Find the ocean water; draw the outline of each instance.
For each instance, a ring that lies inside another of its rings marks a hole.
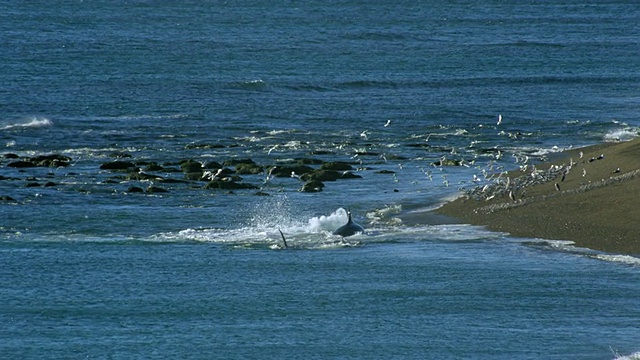
[[[637,137],[640,120],[640,8],[632,1],[456,2],[263,1],[1,2],[0,23],[0,194],[0,351],[2,358],[252,358],[631,359],[640,357],[640,260],[635,256],[601,253],[551,239],[522,239],[463,224],[430,225],[412,220],[470,187],[490,183],[486,175],[545,160],[564,149]],[[208,182],[186,179],[179,163],[191,159],[207,165],[248,158],[265,170],[239,176],[254,189],[225,190],[204,188]],[[270,167],[282,168],[302,158],[319,162],[346,161],[360,178],[325,181],[321,192],[302,192],[299,176],[269,176]],[[10,163],[51,153],[69,157],[68,166],[15,168]],[[331,234],[346,221],[347,208],[368,232],[344,239]],[[101,169],[100,165],[117,160],[134,162],[140,170],[121,172]],[[143,192],[157,186],[167,192]],[[145,168],[155,162],[159,170]]]

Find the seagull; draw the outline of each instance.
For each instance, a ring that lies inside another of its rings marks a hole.
[[[503,115],[499,114],[498,115],[497,125],[501,125],[502,121],[502,116]]]
[[[368,130],[364,130],[361,134],[360,132],[360,137],[361,137],[366,140],[368,140],[368,132],[369,134]]]
[[[390,119],[388,120],[387,121],[384,126],[384,127],[388,127],[391,123],[391,120]]]

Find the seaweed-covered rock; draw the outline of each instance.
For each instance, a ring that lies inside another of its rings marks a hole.
[[[105,170],[131,170],[137,167],[134,163],[125,161],[115,161],[111,162],[103,163],[100,167],[100,169]]]
[[[463,161],[458,159],[459,160],[453,159],[441,159],[432,163],[433,166],[461,166]]]
[[[324,186],[325,185],[321,182],[316,180],[312,180],[305,182],[302,187],[299,191],[304,192],[320,192],[323,190]]]
[[[203,143],[190,143],[185,146],[185,149],[189,150],[196,149],[213,149],[224,148],[225,146],[221,144]]]
[[[67,156],[59,154],[52,154],[48,155],[42,155],[31,158],[30,160],[35,163],[40,167],[64,167],[69,166],[69,162],[73,159]]]
[[[5,196],[0,196],[0,201],[11,202],[15,202],[17,201],[13,198],[9,196],[3,195]]]
[[[218,169],[223,168],[223,165],[215,161],[208,161],[205,163],[203,163],[202,167],[207,170]]]
[[[279,177],[291,177],[292,173],[293,173],[299,176],[309,173],[314,171],[315,169],[309,166],[305,165],[278,165],[273,167],[269,170],[272,176]]]
[[[353,179],[362,178],[362,176],[354,173],[350,171],[346,171],[341,174],[340,179]]]
[[[240,183],[233,181],[217,180],[213,180],[208,183],[203,187],[206,189],[225,189],[229,190],[240,189],[259,189],[257,186],[249,184]]]
[[[203,164],[197,161],[193,160],[186,160],[180,164],[180,169],[185,173],[189,173],[202,172],[203,168]]]
[[[166,189],[159,187],[155,186],[151,186],[145,191],[148,193],[167,193],[170,192]]]
[[[142,172],[130,172],[125,178],[126,180],[133,181],[138,181],[155,180],[159,180],[164,179],[160,176],[146,173]]]
[[[203,180],[203,172],[201,171],[199,172],[189,172],[184,174],[185,179],[195,181],[199,181]]]
[[[342,174],[340,172],[332,170],[323,170],[319,169],[303,175],[302,174],[301,179],[305,181],[335,181],[341,178]]]
[[[235,165],[236,173],[239,174],[259,174],[263,172],[264,170],[262,166],[255,164],[250,164],[243,163]]]
[[[255,165],[256,163],[251,159],[231,159],[223,162],[223,165],[226,166],[236,166],[240,164],[248,164]]]
[[[148,163],[144,168],[144,171],[163,171],[164,169],[163,167],[155,162],[150,162],[152,163]]]
[[[128,188],[127,192],[130,193],[142,193],[145,191],[141,188],[136,186],[132,186]]]
[[[342,162],[326,162],[321,165],[320,169],[325,170],[333,170],[340,171],[353,170],[353,168],[350,163]]]
[[[20,168],[24,168],[35,167],[38,165],[31,161],[19,160],[17,161],[12,162],[8,164],[7,163],[7,167]]]

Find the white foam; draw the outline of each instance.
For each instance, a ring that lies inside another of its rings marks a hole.
[[[627,255],[605,254],[595,254],[590,256],[594,258],[605,261],[620,263],[628,265],[640,266],[640,258]]]
[[[640,360],[640,352],[637,352],[630,355],[624,356],[622,356],[618,354],[614,351],[615,356],[614,360]]]
[[[7,130],[17,128],[37,128],[42,127],[53,126],[53,122],[46,118],[42,118],[34,117],[27,122],[21,123],[16,123],[4,126],[0,130]]]
[[[639,129],[634,127],[625,127],[627,128],[613,130],[604,135],[604,140],[608,142],[627,141],[631,140],[639,136]]]

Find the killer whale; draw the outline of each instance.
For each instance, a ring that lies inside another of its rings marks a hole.
[[[348,218],[348,222],[344,225],[340,227],[333,232],[334,235],[339,235],[343,237],[346,237],[354,235],[357,233],[364,233],[364,228],[352,219],[351,211],[349,209],[347,212]]]

